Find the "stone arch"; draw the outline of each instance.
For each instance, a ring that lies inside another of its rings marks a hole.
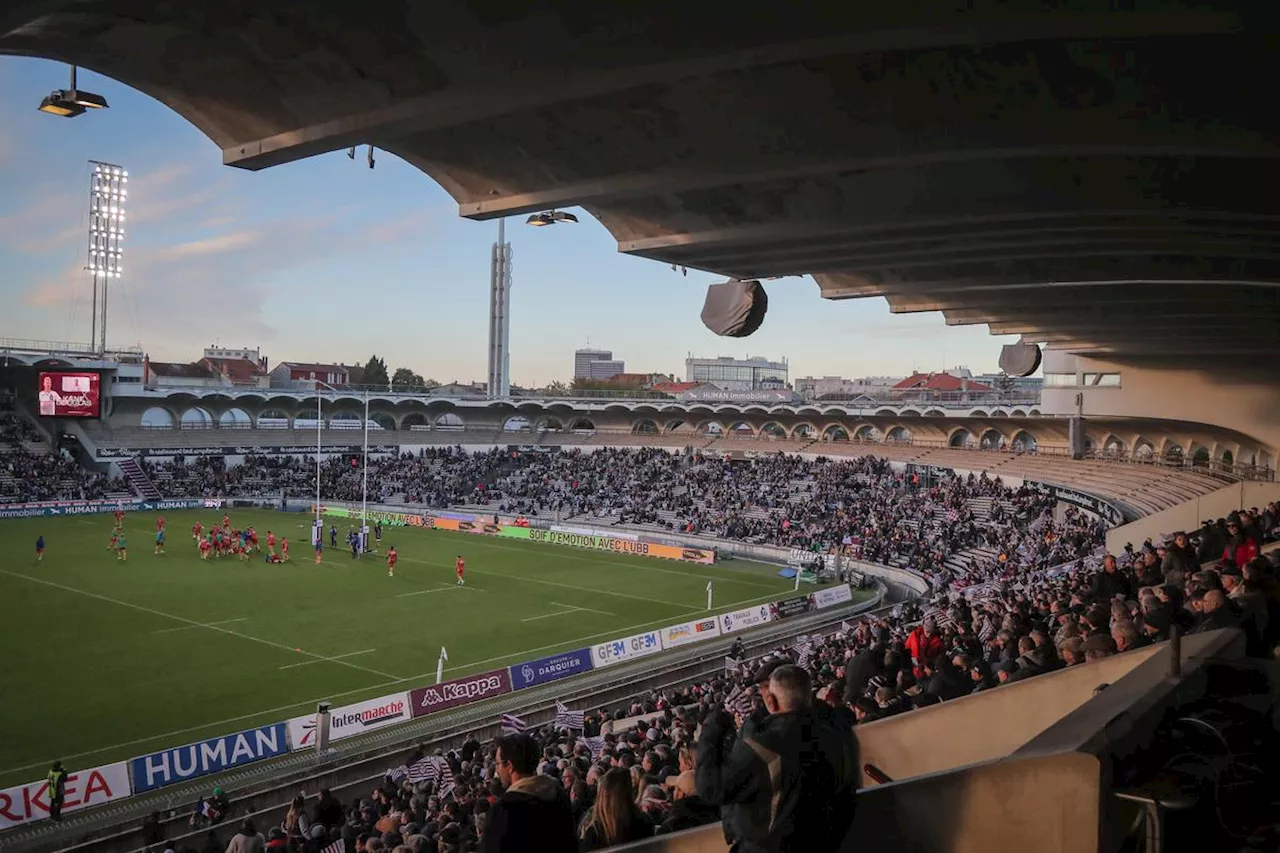
[[[952,430],[948,438],[948,446],[955,448],[968,448],[973,446],[976,442],[970,430],[964,427],[958,427]]]
[[[1035,452],[1037,448],[1037,441],[1035,436],[1026,430],[1019,430],[1014,436],[1010,444],[1013,450],[1019,452]]]
[[[420,412],[413,412],[406,415],[401,419],[400,426],[401,430],[420,431],[430,429],[426,413]]]
[[[1234,453],[1229,449],[1223,449],[1219,460],[1223,466],[1230,468],[1234,466]]]
[[[975,409],[968,414],[972,417],[986,418],[989,415],[983,410],[979,409]]]
[[[564,425],[561,419],[555,416],[548,415],[540,418],[534,423],[534,430],[538,432],[560,432],[564,430]]]
[[[143,412],[141,418],[141,426],[150,429],[174,429],[177,425],[174,413],[167,408],[156,406],[151,406]]]
[[[894,425],[888,432],[886,436],[886,441],[892,443],[911,443],[913,438],[911,430],[904,426],[900,425]]]
[[[583,417],[573,419],[570,425],[570,431],[575,432],[594,432],[597,428],[591,419]]]
[[[1200,444],[1193,444],[1190,459],[1192,465],[1196,467],[1208,467],[1211,457],[1209,449]]]
[[[1026,417],[1027,413],[1020,409],[1015,409],[1009,414],[1013,417]]]
[[[863,424],[856,428],[854,435],[855,440],[863,442],[880,442],[884,439],[882,433],[873,424]]]
[[[330,429],[341,430],[362,430],[364,426],[363,420],[361,415],[351,411],[344,410],[335,412],[329,417],[328,426]]]
[[[1155,448],[1153,443],[1144,437],[1139,437],[1134,444],[1134,448],[1133,455],[1135,459],[1144,460],[1152,458],[1155,454]]]
[[[649,418],[642,418],[634,423],[631,429],[632,434],[639,435],[655,435],[659,433],[659,429],[655,421]]]
[[[218,419],[219,428],[230,429],[247,429],[253,427],[253,421],[247,412],[240,408],[233,407],[222,412]]]
[[[513,415],[508,417],[503,421],[502,428],[503,432],[518,432],[522,433],[531,431],[532,425],[528,417],[524,415]]]
[[[215,422],[213,417],[207,409],[199,406],[192,406],[185,410],[181,415],[180,424],[182,429],[209,429],[213,427]]]
[[[278,408],[269,408],[258,414],[256,421],[256,427],[259,429],[290,429],[292,425],[293,420],[287,412]]]
[[[900,414],[900,416],[905,417],[921,417],[920,412],[917,410],[908,408],[903,410]]]
[[[370,429],[377,429],[393,431],[397,429],[395,419],[389,414],[385,412],[379,412],[370,414]]]
[[[788,437],[786,429],[780,424],[775,421],[770,421],[761,427],[759,433],[760,437],[768,437],[776,439],[784,439]]]
[[[880,417],[893,417],[897,415],[897,412],[891,409],[883,408],[875,412],[875,416]]]
[[[455,412],[444,412],[436,417],[434,423],[435,430],[454,431],[460,431],[466,428],[465,422],[460,415]]]
[[[1161,459],[1165,462],[1176,465],[1182,465],[1185,460],[1185,453],[1182,446],[1172,439],[1167,439],[1161,454]]]
[[[936,409],[930,409],[924,412],[924,417],[945,417],[945,413],[943,411]]]
[[[1259,449],[1257,456],[1257,465],[1262,468],[1269,470],[1274,467],[1274,459],[1271,452],[1264,449]]]
[[[1109,434],[1103,443],[1102,449],[1103,455],[1115,457],[1123,457],[1127,455],[1127,448],[1125,442],[1114,434]]]
[[[1000,450],[1005,444],[1005,437],[1000,431],[994,428],[987,428],[982,434],[979,443],[979,447],[984,450]]]
[[[833,443],[836,442],[848,442],[850,438],[848,431],[842,424],[829,424],[823,431],[822,437],[824,441]]]
[[[709,420],[698,423],[697,430],[698,433],[705,436],[722,436],[727,433],[724,427],[718,420]]]
[[[1037,409],[1032,408],[1028,412],[1028,417],[1041,417],[1041,412]]]
[[[744,437],[748,436],[753,437],[757,436],[757,431],[750,423],[743,421],[736,421],[729,426],[729,434],[735,436]]]
[[[663,427],[663,433],[668,434],[673,433],[680,429],[685,423],[685,421],[681,419],[673,419],[666,422]]]
[[[819,438],[819,434],[815,426],[808,422],[800,422],[793,427],[791,434],[793,438],[812,440]]]
[[[1008,417],[1007,413],[1003,410],[998,409],[994,409],[989,415],[993,418],[1004,418]]]

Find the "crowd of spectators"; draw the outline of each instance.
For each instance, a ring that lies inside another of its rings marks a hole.
[[[11,412],[0,412],[0,503],[66,500],[94,500],[133,494],[126,480],[86,470],[64,451],[52,450],[28,420]]]
[[[855,816],[858,726],[1165,640],[1175,628],[1187,633],[1239,627],[1253,655],[1271,656],[1280,641],[1280,584],[1275,563],[1261,552],[1280,532],[1276,505],[1236,513],[1193,534],[1182,533],[1099,559],[1078,559],[1055,569],[1053,544],[1028,557],[1030,571],[860,618],[832,633],[805,638],[704,682],[638,696],[629,706],[587,712],[582,731],[545,727],[485,744],[470,737],[459,749],[439,754],[451,769],[451,788],[439,782],[413,783],[389,772],[381,785],[346,804],[325,793],[311,807],[299,797],[283,823],[261,836],[247,823],[225,849],[230,853],[261,849],[318,853],[341,839],[343,851],[402,853],[529,850],[584,852],[722,820],[726,840],[742,851],[833,851]],[[1218,559],[1224,551],[1248,560]],[[740,643],[729,654],[742,658]]]

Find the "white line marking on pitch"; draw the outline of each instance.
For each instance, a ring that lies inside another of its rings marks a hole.
[[[63,760],[81,758],[165,740],[190,733],[207,731],[231,724],[310,706],[314,707],[317,702],[342,698],[359,694],[371,695],[374,691],[435,676],[434,669],[428,672],[404,678],[393,678],[385,682],[288,704],[141,738],[71,754],[56,756]],[[624,636],[633,631],[672,623],[668,621],[705,614],[705,610],[700,608],[675,615],[620,628],[615,628],[589,635],[478,661],[472,661],[445,668],[446,673],[468,669],[475,669],[485,665],[513,659],[543,651],[564,648],[573,648],[576,644],[606,637]],[[724,612],[777,597],[772,594],[729,603],[717,608],[717,612]],[[0,769],[0,774],[14,773],[48,766],[54,758],[49,758],[27,765]],[[30,580],[34,579],[20,574],[14,576]]]
[[[194,620],[135,604],[23,574],[0,570],[1,574],[96,599],[109,603],[179,622],[192,627],[198,627],[294,653],[298,653],[320,660],[331,660],[337,664],[390,679],[397,679],[392,674],[340,660],[334,660],[315,653],[302,651],[282,644]]]
[[[161,629],[151,632],[155,634],[163,634],[205,627],[215,627],[221,625],[231,624],[248,621],[246,616],[245,618],[240,618],[207,623],[200,623],[180,626],[173,628]]]
[[[567,615],[571,613],[578,612],[581,608],[572,607],[568,609],[547,614],[529,617],[521,619],[522,622],[534,621],[557,616]]]
[[[371,653],[378,649],[367,649],[365,650],[311,660],[280,666],[278,669],[283,670],[305,666],[326,661],[339,661],[343,659]]]
[[[567,607],[582,611],[595,613],[603,615],[616,616],[617,614],[611,612],[558,602],[551,601],[548,603],[562,607]]]

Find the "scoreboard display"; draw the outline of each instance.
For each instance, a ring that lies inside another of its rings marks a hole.
[[[57,371],[59,372],[42,372],[38,374],[38,414],[43,417],[71,417],[100,418],[100,373]]]

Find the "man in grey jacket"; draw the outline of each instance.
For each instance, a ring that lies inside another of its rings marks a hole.
[[[247,818],[242,822],[239,832],[231,838],[226,849],[226,853],[264,853],[265,847],[265,840],[262,835],[256,832],[254,823],[251,818]]]

